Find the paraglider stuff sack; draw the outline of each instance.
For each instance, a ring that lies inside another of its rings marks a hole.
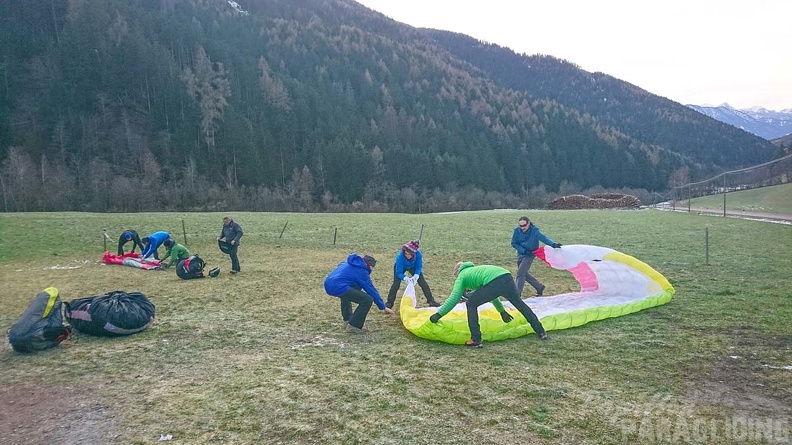
[[[204,278],[203,271],[206,263],[197,255],[193,255],[188,258],[180,261],[177,265],[176,271],[178,276],[183,279]]]
[[[39,293],[35,296],[20,318],[8,331],[8,339],[13,349],[18,352],[32,352],[55,347],[70,336],[70,330],[63,325],[62,304],[56,288],[50,287]]]
[[[155,315],[155,307],[143,293],[135,292],[113,291],[101,296],[81,298],[67,303],[65,313],[67,318],[75,329],[86,334],[101,336],[118,336],[138,333],[146,329],[153,323]]]
[[[74,300],[65,303],[65,316],[71,326],[78,331],[84,333],[97,336],[103,336],[107,335],[102,326],[93,322],[90,311],[91,305],[95,297],[86,297]]]
[[[230,254],[233,245],[228,242],[222,240],[218,240],[218,244],[221,251],[225,254]]]

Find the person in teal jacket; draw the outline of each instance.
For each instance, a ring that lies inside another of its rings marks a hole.
[[[504,323],[509,323],[513,318],[505,309],[498,298],[503,296],[524,316],[541,340],[546,340],[548,337],[541,323],[527,304],[520,299],[513,278],[507,269],[492,265],[484,265],[476,266],[471,262],[461,262],[456,264],[453,271],[456,279],[451,293],[437,312],[430,317],[431,323],[437,323],[440,319],[454,308],[466,291],[471,291],[467,296],[466,305],[469,329],[471,333],[471,338],[465,345],[479,348],[483,347],[477,307],[490,301],[500,314]]]
[[[402,281],[412,281],[413,284],[418,284],[423,292],[429,306],[436,307],[441,305],[434,300],[428,284],[423,273],[423,267],[422,254],[419,248],[420,240],[413,240],[404,244],[396,255],[394,267],[394,275],[393,282],[388,294],[386,305],[389,308],[393,308],[396,298],[396,294],[400,286]],[[411,275],[409,278],[405,275],[408,271]]]
[[[176,242],[172,239],[168,239],[163,243],[166,248],[166,252],[161,260],[162,262],[160,268],[164,270],[172,266],[173,264],[190,257],[190,253],[187,248]],[[167,264],[163,263],[170,258],[170,260]]]
[[[559,248],[563,245],[554,241],[542,233],[537,226],[532,223],[527,216],[521,216],[518,221],[518,226],[514,229],[511,241],[511,246],[517,250],[517,262],[518,268],[516,282],[517,293],[521,296],[526,280],[535,290],[537,296],[542,296],[545,288],[545,286],[529,273],[530,268],[535,257],[533,253],[539,246],[539,241],[554,248]]]

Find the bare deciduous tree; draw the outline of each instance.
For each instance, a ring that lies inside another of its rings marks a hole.
[[[202,46],[197,48],[193,69],[186,67],[182,75],[182,80],[186,83],[188,94],[197,100],[201,113],[201,131],[208,148],[213,153],[216,149],[215,137],[219,124],[223,119],[224,111],[228,104],[228,99],[231,94],[231,88],[222,63],[212,63]]]

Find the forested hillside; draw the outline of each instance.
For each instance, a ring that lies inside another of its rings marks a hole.
[[[0,182],[3,211],[60,210],[125,211],[158,210],[364,210],[425,211],[540,204],[560,188],[619,188],[663,190],[674,173],[741,166],[768,159],[774,147],[730,132],[729,127],[692,112],[680,115],[674,104],[635,88],[624,91],[624,83],[609,77],[593,90],[579,82],[548,83],[532,70],[487,65],[487,60],[459,53],[454,42],[440,40],[431,32],[401,25],[350,0],[239,0],[238,5],[221,0],[0,0]],[[626,112],[587,103],[598,95],[617,98]],[[543,76],[553,78],[559,62],[553,60]],[[555,96],[540,91],[557,88]]]
[[[770,160],[774,153],[764,139],[713,119],[704,118],[701,113],[665,98],[654,95],[638,87],[603,73],[591,73],[581,69],[570,62],[543,55],[519,55],[507,48],[485,43],[461,34],[433,30],[429,32],[433,38],[455,55],[485,71],[492,79],[509,88],[525,92],[536,98],[553,100],[565,106],[596,117],[601,124],[610,126],[635,139],[682,154],[702,166],[723,167],[756,164]]]

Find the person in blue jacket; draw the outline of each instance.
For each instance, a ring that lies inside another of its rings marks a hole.
[[[392,285],[389,291],[386,307],[392,308],[395,302],[397,292],[402,281],[410,281],[414,284],[417,283],[423,292],[429,306],[434,307],[438,307],[441,305],[435,301],[423,274],[422,254],[419,249],[420,240],[414,240],[404,244],[396,255],[394,269],[394,277]],[[411,277],[406,277],[405,272],[410,272]]]
[[[152,256],[156,259],[159,259],[158,253],[157,249],[170,237],[169,233],[164,231],[159,231],[161,232],[156,232],[148,236],[141,238],[144,248],[140,256],[145,259]]]
[[[559,248],[563,245],[554,241],[542,233],[539,228],[532,223],[527,216],[521,216],[518,221],[518,226],[514,229],[511,241],[511,245],[517,252],[517,260],[518,270],[516,276],[515,282],[519,296],[521,296],[526,280],[535,290],[537,296],[542,296],[545,286],[529,273],[530,268],[535,257],[533,253],[539,246],[539,241],[554,248]]]
[[[338,265],[324,280],[324,287],[327,294],[331,296],[338,297],[341,301],[341,314],[347,331],[353,333],[361,333],[367,316],[372,304],[376,304],[378,308],[388,314],[394,314],[393,310],[386,307],[378,291],[374,286],[370,276],[371,271],[376,264],[376,259],[368,254],[362,257],[355,253],[351,253],[346,260]],[[357,303],[357,308],[352,312],[352,303]]]

